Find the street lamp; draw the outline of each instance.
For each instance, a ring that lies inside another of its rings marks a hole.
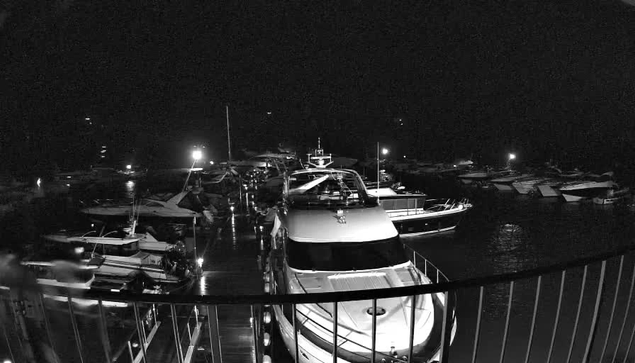
[[[384,154],[384,156],[386,155],[390,152],[389,151],[387,148],[382,148],[381,152],[383,156]]]
[[[509,161],[515,160],[516,156],[514,153],[509,153],[508,157],[509,159]]]
[[[192,156],[195,162],[201,159],[202,157],[202,151],[198,149],[197,149],[192,152]]]
[[[514,153],[510,153],[508,154],[508,158],[507,167],[510,168],[511,168],[511,162],[516,159],[516,155]]]
[[[127,166],[126,164],[126,169],[129,170],[131,170],[132,166],[133,165],[128,164]]]

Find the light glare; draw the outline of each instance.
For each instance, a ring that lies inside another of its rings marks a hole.
[[[389,151],[387,148],[382,148],[382,155],[386,155],[390,152]]]
[[[509,156],[509,160],[514,160],[516,157],[517,156],[513,153],[510,153]]]
[[[197,161],[201,159],[202,157],[202,151],[200,150],[194,150],[192,153],[192,155],[193,159]]]

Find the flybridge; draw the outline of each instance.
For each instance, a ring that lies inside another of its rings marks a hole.
[[[307,154],[307,164],[315,168],[325,168],[329,166],[329,165],[333,163],[331,154],[326,155],[321,147],[321,141],[318,137],[318,147],[315,149],[313,154]],[[309,168],[307,165],[305,168]]]

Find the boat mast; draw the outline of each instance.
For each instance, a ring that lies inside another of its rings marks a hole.
[[[230,161],[232,160],[231,151],[230,132],[229,115],[229,108],[227,104],[226,107],[226,117],[227,129],[227,133],[228,153],[228,161]]]

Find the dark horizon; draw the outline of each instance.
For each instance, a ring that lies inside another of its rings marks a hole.
[[[525,161],[555,160],[594,167],[620,162],[632,167],[635,111],[635,8],[620,1],[587,0],[566,2],[496,1],[485,3],[411,3],[398,6],[368,5],[357,1],[306,5],[270,3],[226,5],[220,8],[202,4],[96,4],[69,2],[46,4],[33,0],[8,4],[0,13],[0,43],[6,56],[0,57],[0,71],[7,87],[0,91],[2,126],[0,137],[3,170],[16,170],[28,165],[83,162],[105,138],[119,157],[147,152],[152,158],[176,158],[182,142],[185,156],[189,144],[206,143],[212,155],[226,155],[225,104],[230,104],[233,153],[243,148],[263,150],[281,143],[300,149],[314,146],[319,135],[329,152],[356,157],[372,154],[377,140],[389,146],[393,154],[428,160],[446,160],[467,156],[486,163],[502,162],[507,152],[515,152]],[[105,126],[96,133],[81,130],[79,126],[86,116]]]

